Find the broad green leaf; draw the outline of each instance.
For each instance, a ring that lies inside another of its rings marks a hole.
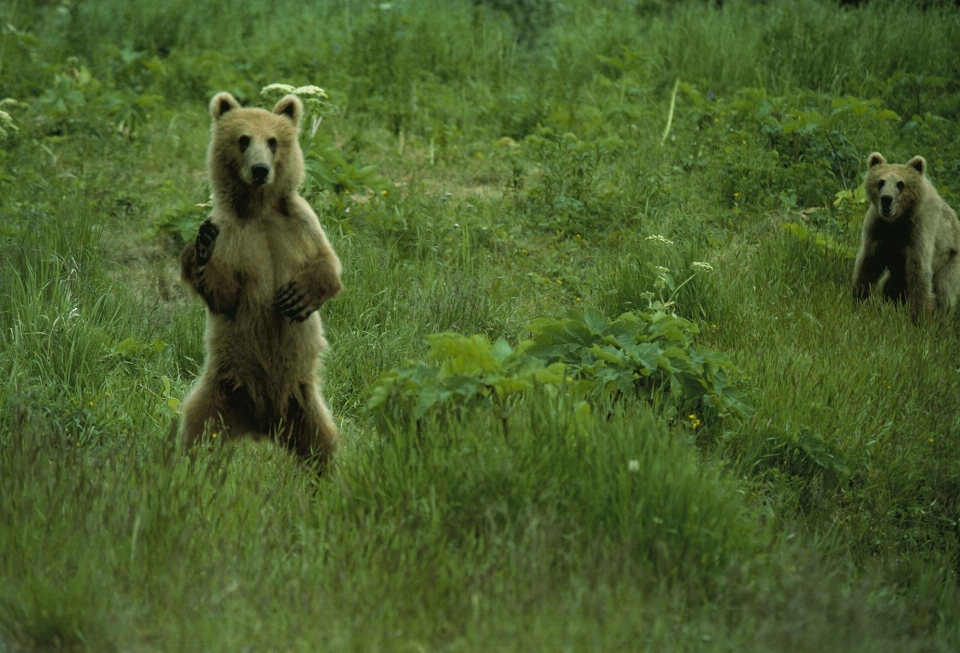
[[[594,334],[603,334],[608,324],[608,320],[598,311],[592,307],[588,306],[584,308],[583,319],[585,323]]]

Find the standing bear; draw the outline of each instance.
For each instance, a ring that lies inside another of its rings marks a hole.
[[[248,435],[272,438],[305,460],[327,464],[341,439],[321,393],[318,362],[327,345],[317,310],[341,290],[341,265],[312,209],[297,191],[304,178],[304,159],[297,140],[304,107],[298,97],[288,94],[277,103],[272,112],[256,108],[241,108],[234,96],[222,91],[209,103],[213,121],[207,164],[213,191],[213,210],[201,227],[195,241],[187,245],[181,255],[182,278],[207,305],[204,367],[184,402],[180,438],[188,451],[207,430],[227,438]]]
[[[915,156],[906,165],[888,164],[880,152],[869,154],[864,187],[870,205],[866,213],[859,252],[855,264],[853,283],[855,298],[862,299],[869,295],[871,285],[877,282],[885,270],[890,270],[882,289],[884,296],[889,299],[907,302],[915,319],[932,316],[935,308],[943,314],[949,313],[955,303],[960,284],[960,224],[955,213],[938,194],[925,175],[926,163],[923,157]]]

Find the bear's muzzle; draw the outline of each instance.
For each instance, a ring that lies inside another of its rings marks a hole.
[[[251,168],[252,180],[254,185],[261,186],[267,183],[270,171],[270,167],[265,164],[259,163],[253,165]]]

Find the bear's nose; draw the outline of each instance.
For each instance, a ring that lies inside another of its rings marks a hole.
[[[251,169],[253,180],[256,184],[261,185],[265,182],[269,174],[270,169],[268,165],[264,164],[254,164]]]

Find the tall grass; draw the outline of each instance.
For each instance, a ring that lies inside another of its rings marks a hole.
[[[849,293],[850,256],[865,206],[841,192],[857,182],[862,148],[883,150],[892,160],[922,153],[944,198],[957,195],[956,67],[960,16],[954,9],[875,1],[854,10],[828,3],[680,2],[408,2],[74,3],[60,6],[3,2],[1,92],[14,124],[0,158],[0,650],[465,650],[626,649],[712,651],[947,651],[960,646],[960,434],[957,318],[913,324],[904,307],[875,300],[855,305]],[[324,118],[319,136],[341,152],[347,168],[373,163],[391,183],[387,193],[308,194],[344,264],[345,293],[321,309],[331,348],[324,362],[325,391],[347,442],[333,469],[320,478],[268,443],[209,444],[191,459],[167,435],[178,404],[202,362],[203,307],[176,287],[178,253],[209,192],[203,171],[209,95],[224,88],[255,104],[261,85],[278,82],[323,84],[339,111]],[[632,396],[539,387],[492,413],[439,410],[405,428],[376,427],[364,412],[370,386],[385,371],[426,356],[428,334],[448,331],[521,341],[531,320],[588,306],[609,315],[662,307],[695,321],[698,343],[727,353],[742,373],[731,378],[754,405],[750,417],[701,423],[702,415],[673,415]],[[671,132],[661,145],[670,92],[680,80]]]

